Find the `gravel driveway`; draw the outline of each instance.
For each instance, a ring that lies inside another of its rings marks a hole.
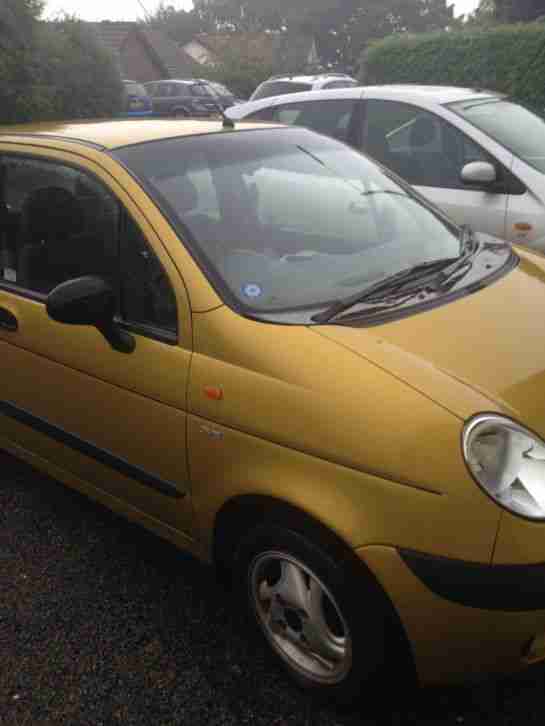
[[[545,666],[538,666],[501,682],[461,688],[424,690],[401,702],[395,682],[384,698],[385,706],[379,711],[360,705],[357,710],[340,710],[317,704],[290,684],[261,645],[246,635],[243,619],[236,617],[227,593],[215,582],[213,571],[142,530],[0,452],[0,720],[1,726],[135,724],[148,726],[199,725],[348,726],[367,724],[542,724],[545,719]]]

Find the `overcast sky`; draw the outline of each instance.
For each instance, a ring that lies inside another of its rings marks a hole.
[[[44,17],[49,18],[63,12],[76,15],[83,20],[134,20],[143,19],[146,13],[153,13],[160,4],[160,0],[46,0]],[[479,0],[454,0],[456,15],[473,11],[478,4]],[[192,0],[169,0],[165,4],[172,5],[176,8],[188,10],[192,7]]]

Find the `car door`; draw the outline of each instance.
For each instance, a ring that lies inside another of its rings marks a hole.
[[[155,84],[153,91],[153,107],[154,113],[161,115],[168,115],[170,111],[174,99],[171,97],[173,84],[161,82]]]
[[[506,237],[506,216],[511,176],[508,170],[471,139],[444,119],[418,106],[389,100],[369,99],[364,103],[363,126],[360,141],[361,149],[401,176],[432,202],[442,209],[458,224],[468,224],[477,230],[502,238]],[[460,175],[463,166],[471,161],[486,161],[494,164],[498,174],[498,183],[493,186],[481,187],[471,187],[462,181]]]
[[[28,457],[47,461],[64,478],[108,496],[113,507],[142,511],[183,531],[191,525],[186,447],[186,393],[191,352],[190,309],[177,272],[151,226],[119,182],[89,160],[83,167],[80,156],[34,149],[31,156],[12,147],[8,152],[0,150],[0,175],[4,213],[0,218],[0,442]],[[47,314],[45,304],[49,291],[65,280],[89,274],[102,276],[116,291],[118,325],[136,341],[133,353],[117,351],[95,327],[56,323]]]
[[[521,159],[515,158],[511,171],[518,184],[513,184],[513,188],[509,198],[506,231],[506,238],[510,241],[529,245],[540,251],[545,251],[545,209],[543,189],[543,173],[536,168],[531,167]]]

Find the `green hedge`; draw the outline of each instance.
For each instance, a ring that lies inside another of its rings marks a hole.
[[[42,23],[33,20],[32,33],[22,45],[8,48],[0,33],[0,124],[59,119],[72,119],[102,117],[112,117],[122,109],[122,85],[113,58],[101,48],[82,22],[68,18],[62,21]]]
[[[504,92],[542,112],[545,107],[545,25],[538,23],[499,26],[484,30],[455,31],[421,35],[392,36],[382,41],[374,42],[363,56],[360,79],[364,84],[403,83],[453,85],[483,88]]]

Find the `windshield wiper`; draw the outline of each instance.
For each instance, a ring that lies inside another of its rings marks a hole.
[[[494,97],[483,99],[470,102],[466,105],[464,103],[463,109],[464,111],[469,110],[481,106],[499,102],[505,100],[504,98]]]
[[[379,294],[390,294],[399,292],[404,296],[410,297],[410,293],[415,288],[420,290],[426,287],[434,287],[436,291],[442,291],[447,287],[451,287],[458,283],[469,271],[473,265],[473,260],[480,246],[478,241],[470,227],[464,224],[461,228],[460,242],[462,247],[459,256],[428,261],[420,263],[370,285],[362,291],[337,301],[321,312],[311,317],[312,322],[326,323],[342,312],[356,304],[370,301]],[[408,287],[407,283],[415,283]]]
[[[406,198],[412,198],[408,194],[396,190],[379,189],[369,190],[359,192],[361,196],[369,196],[381,194],[388,195],[400,196]]]
[[[438,276],[436,283],[438,289],[444,290],[446,286],[451,287],[466,275],[471,269],[473,265],[474,259],[480,247],[480,244],[471,227],[464,225],[461,228],[461,253],[459,257],[451,266],[449,264]]]
[[[370,285],[365,289],[347,297],[336,301],[322,312],[312,316],[311,321],[319,323],[324,323],[328,322],[339,314],[356,304],[365,302],[379,293],[392,293],[404,287],[410,281],[422,287],[422,281],[420,273],[426,273],[425,278],[427,279],[430,273],[434,273],[459,261],[460,257],[453,257],[429,261],[415,265]]]

